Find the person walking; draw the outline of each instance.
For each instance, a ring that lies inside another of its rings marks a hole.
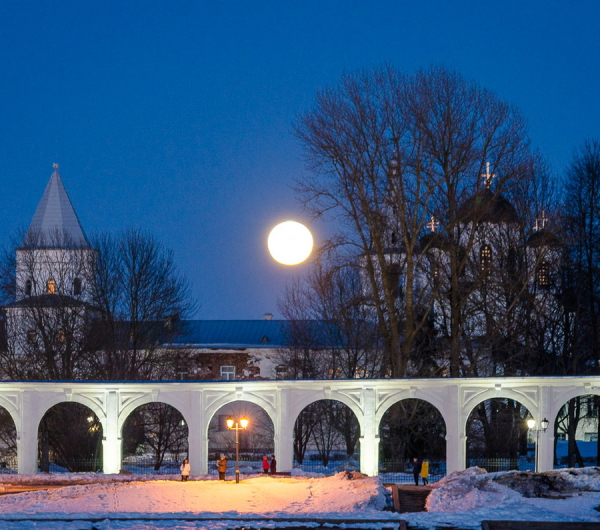
[[[421,462],[417,457],[413,457],[413,474],[415,485],[418,486],[419,484],[419,477],[421,470]]]
[[[219,480],[225,480],[225,476],[227,468],[227,460],[224,454],[221,454],[220,460],[217,461],[217,469],[219,473]]]
[[[428,485],[429,466],[429,462],[426,460],[424,460],[421,466],[421,470],[420,474],[422,479],[423,485]]]
[[[188,459],[184,459],[184,460],[180,467],[181,475],[181,481],[187,481],[190,474],[191,468],[190,464]]]
[[[268,473],[269,471],[270,464],[269,463],[268,458],[265,454],[263,457],[262,464],[263,473]]]
[[[277,464],[276,459],[274,454],[273,453],[270,463],[270,471],[273,475],[274,474],[277,472]]]

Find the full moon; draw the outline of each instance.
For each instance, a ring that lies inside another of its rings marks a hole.
[[[271,255],[276,261],[285,265],[296,265],[306,260],[312,251],[313,245],[313,240],[312,235],[308,228],[302,224],[294,221],[286,221],[279,224],[272,229],[268,237],[268,248]]]

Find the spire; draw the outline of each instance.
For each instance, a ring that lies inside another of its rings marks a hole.
[[[53,172],[24,239],[23,247],[46,248],[92,248],[86,237],[58,172],[59,164],[53,163]]]

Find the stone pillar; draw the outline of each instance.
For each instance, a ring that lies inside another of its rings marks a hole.
[[[188,457],[192,471],[192,475],[201,474],[208,474],[208,440],[207,436],[209,419],[203,412],[205,410],[202,406],[202,394],[198,391],[190,391],[190,405],[185,414],[185,420],[188,426]],[[193,412],[195,411],[201,411],[203,413]]]
[[[448,398],[446,401],[446,405],[441,411],[446,423],[446,470],[447,474],[460,470],[464,470],[466,466],[466,444],[467,440],[465,430],[465,426],[463,420],[462,407],[463,405],[460,398],[460,389],[456,386],[448,388]]]
[[[379,469],[379,443],[378,426],[376,420],[376,392],[374,388],[365,388],[363,391],[363,422],[362,420],[363,431],[360,438],[360,471],[365,474],[370,476],[374,476],[378,475]]]
[[[119,431],[119,393],[115,390],[111,390],[107,392],[106,399],[105,421],[103,423],[103,472],[106,474],[115,474],[120,472],[122,461],[122,440]]]
[[[15,418],[16,422],[19,427],[17,433],[18,474],[36,474],[38,470],[37,463],[38,447],[38,412],[33,401],[33,396],[38,397],[40,394],[24,391],[21,394],[20,418]]]
[[[277,406],[275,411],[276,415],[274,427],[274,446],[278,471],[291,471],[293,467],[293,429],[296,418],[289,413],[290,393],[290,388],[278,389],[277,396]]]
[[[538,465],[538,471],[545,471],[552,470],[554,466],[554,432],[553,417],[549,417],[551,412],[552,394],[552,387],[542,386],[539,391],[539,401],[538,406],[539,414],[539,418],[536,418],[536,429],[540,429],[542,420],[545,418],[549,420],[550,424],[545,432],[541,431],[536,433],[536,446]]]

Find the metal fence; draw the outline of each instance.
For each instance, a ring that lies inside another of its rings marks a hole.
[[[0,456],[0,473],[17,473],[18,469],[18,459],[17,455],[7,455],[5,456]]]
[[[468,467],[479,467],[484,469],[488,472],[496,472],[516,470],[524,471],[529,470],[535,470],[535,458],[531,457],[520,457],[516,458],[473,458],[468,460]]]
[[[121,471],[138,475],[150,474],[157,475],[165,475],[180,474],[180,467],[185,456],[166,455],[157,467],[154,455],[131,455],[123,458],[121,466]]]
[[[47,461],[38,460],[38,469],[40,472],[59,473],[97,473],[102,471],[102,460],[98,458],[94,458],[92,459],[70,459],[66,460],[60,459],[51,459]]]
[[[327,476],[335,474],[344,471],[360,471],[360,465],[359,460],[355,458],[340,460],[341,459],[330,460],[327,465],[324,465],[322,461],[308,458],[303,460],[302,464],[298,463],[295,459],[293,467],[308,473],[314,473]]]
[[[379,474],[385,484],[415,484],[412,468],[412,462],[408,460],[407,461],[387,460],[382,460],[379,464]],[[429,460],[429,473],[427,479],[429,483],[435,482],[446,476],[446,461],[441,461]],[[423,481],[419,473],[418,483],[422,485]]]

